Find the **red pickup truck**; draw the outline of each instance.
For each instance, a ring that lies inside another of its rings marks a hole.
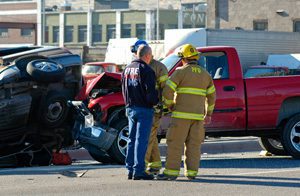
[[[217,98],[214,112],[212,118],[212,123],[206,126],[206,135],[211,136],[259,136],[261,139],[261,144],[270,152],[276,155],[290,155],[295,158],[300,159],[300,76],[265,77],[244,79],[242,69],[236,49],[232,47],[223,46],[221,47],[208,47],[198,48],[198,51],[202,54],[198,64],[203,67],[210,73],[213,78],[217,93]],[[127,144],[128,129],[127,122],[124,111],[124,104],[121,92],[120,74],[108,73],[103,73],[85,86],[77,97],[78,100],[89,100],[88,107],[93,113],[96,119],[100,122],[118,129],[119,133],[118,138],[113,145],[109,153],[111,157],[120,162],[124,161],[125,151]],[[171,75],[176,68],[183,64],[175,54],[171,54],[162,61],[167,67]]]

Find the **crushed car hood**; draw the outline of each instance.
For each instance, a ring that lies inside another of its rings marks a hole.
[[[87,84],[83,86],[79,93],[76,97],[75,99],[78,100],[85,100],[89,95],[91,91],[95,88],[112,88],[118,86],[122,87],[121,86],[121,75],[120,73],[116,73],[104,72],[95,78],[91,80],[87,81]]]

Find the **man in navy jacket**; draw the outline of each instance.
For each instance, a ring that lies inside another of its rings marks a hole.
[[[153,115],[153,106],[158,103],[158,95],[156,89],[155,90],[156,79],[154,71],[148,66],[152,58],[152,51],[150,47],[142,44],[138,49],[137,54],[138,59],[135,60],[124,69],[122,76],[122,91],[126,106],[126,113],[128,117],[129,125],[129,138],[130,140],[128,144],[126,159],[126,166],[128,170],[128,179],[141,180],[139,179],[149,180],[154,179],[153,175],[150,175],[145,172],[145,156],[147,148],[149,136],[151,130]]]

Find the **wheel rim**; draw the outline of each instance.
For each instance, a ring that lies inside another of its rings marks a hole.
[[[58,119],[62,114],[63,110],[63,104],[59,102],[55,102],[51,104],[48,107],[47,116],[49,120],[54,121]]]
[[[299,123],[295,124],[291,131],[290,139],[293,146],[297,151],[300,151],[300,122],[297,122]]]
[[[43,71],[47,72],[51,72],[59,70],[59,66],[55,63],[54,62],[40,61],[41,62],[37,62],[34,64],[34,68],[35,67],[40,70]]]
[[[126,127],[125,127],[119,132],[118,139],[118,147],[119,151],[123,154],[122,155],[126,156],[126,152],[129,141],[129,130],[127,125]]]
[[[274,148],[279,149],[283,149],[283,147],[281,141],[276,139],[270,138],[268,140],[269,142]]]

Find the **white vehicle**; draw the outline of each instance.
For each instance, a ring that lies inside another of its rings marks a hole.
[[[105,57],[105,62],[112,62],[118,65],[126,65],[130,63],[134,59],[134,55],[131,53],[130,46],[134,45],[134,43],[139,39],[135,38],[121,38],[119,39],[110,39],[108,45]],[[160,40],[156,41],[152,41],[146,40],[149,45],[152,48],[152,52],[155,59],[159,59],[164,57],[164,42]]]
[[[196,47],[207,46],[227,46],[229,45],[234,47],[237,49],[240,59],[242,65],[245,71],[247,67],[261,64],[261,62],[266,62],[269,55],[272,54],[277,54],[296,53],[300,51],[300,34],[295,32],[282,32],[260,31],[237,30],[217,29],[211,29],[200,28],[196,29],[171,29],[165,30],[164,50],[166,56],[172,52],[178,47],[184,44],[188,43],[192,44]]]

